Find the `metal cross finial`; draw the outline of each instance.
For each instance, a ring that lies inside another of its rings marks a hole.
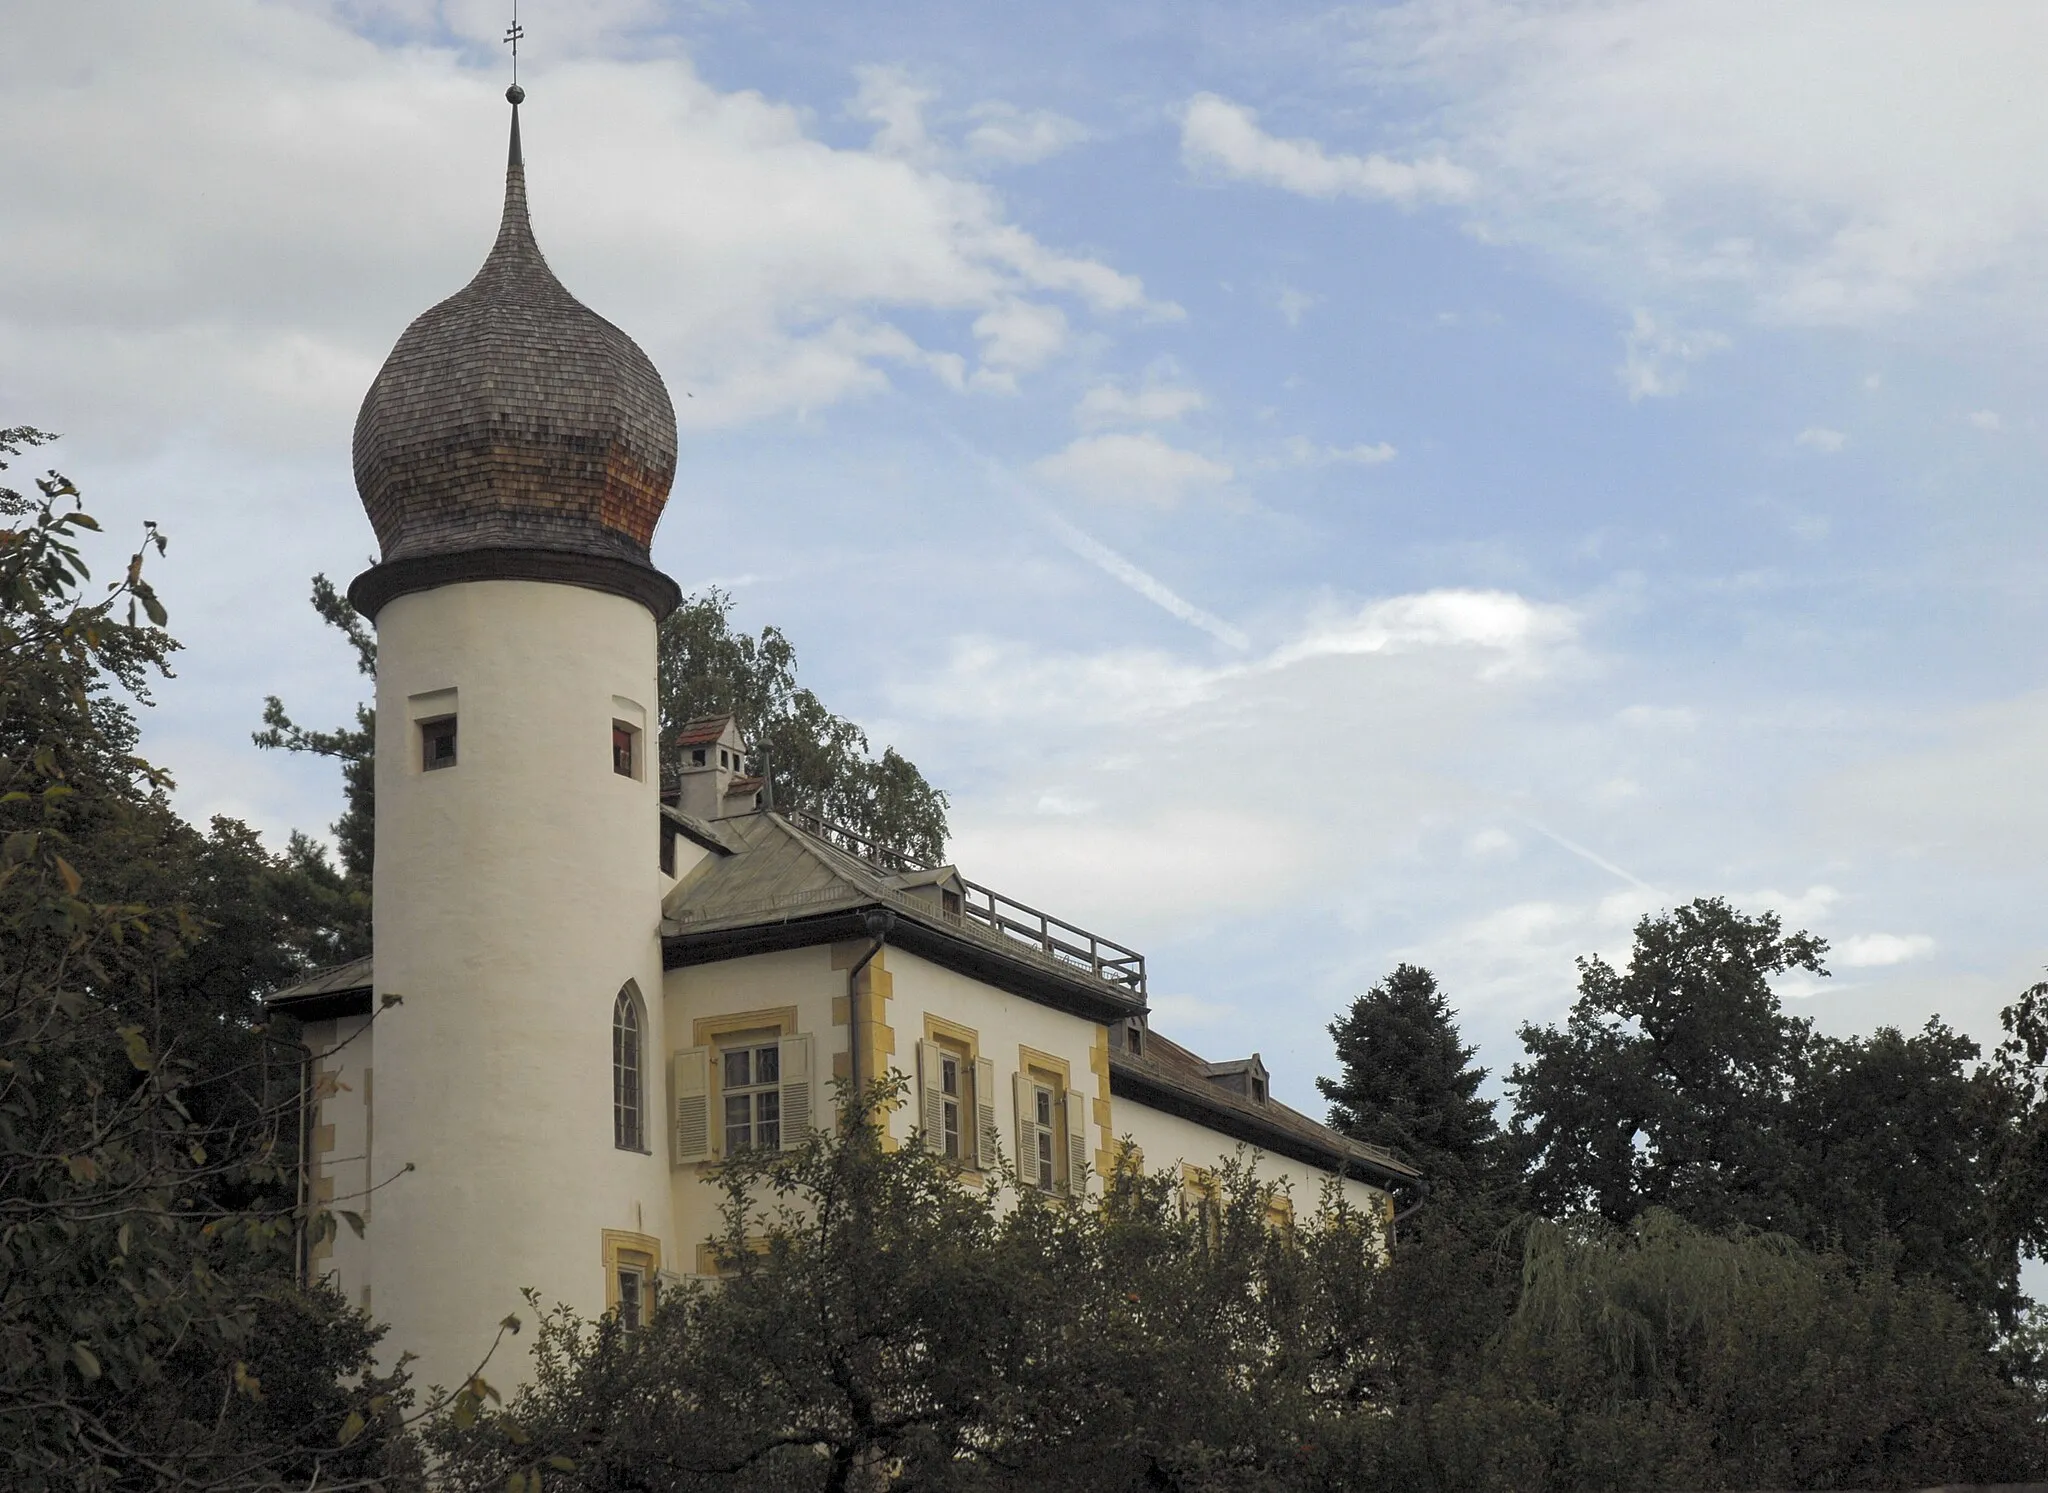
[[[517,4],[514,0],[512,25],[505,33],[503,41],[512,48],[513,84],[517,87],[517,72],[518,44],[524,35],[523,27],[519,23],[517,17]]]

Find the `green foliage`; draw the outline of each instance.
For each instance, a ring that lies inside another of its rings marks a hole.
[[[331,1443],[346,1409],[399,1390],[368,1375],[374,1332],[339,1300],[295,1287],[297,1049],[266,1031],[254,993],[332,951],[331,884],[312,874],[303,848],[272,858],[243,826],[220,820],[203,836],[169,810],[164,776],[135,753],[135,723],[117,694],[140,698],[176,648],[142,563],[166,547],[156,530],[98,602],[79,598],[90,576],[80,543],[95,527],[70,484],[54,472],[39,481],[40,499],[0,492],[0,747],[0,1482],[19,1489],[343,1487],[406,1464],[382,1431],[343,1455]],[[10,456],[44,439],[37,431],[0,431],[0,451]]]
[[[369,905],[374,862],[375,798],[375,713],[372,705],[358,704],[355,724],[324,731],[302,728],[290,718],[278,696],[266,697],[263,730],[251,735],[257,747],[330,757],[342,766],[345,809],[332,826],[344,873],[342,885],[355,912],[344,959],[369,953]],[[358,673],[375,678],[377,642],[368,625],[323,572],[312,579],[311,602],[318,615],[341,633],[355,653]]]
[[[1970,1307],[2012,1329],[2025,1305],[2018,1286],[2019,1253],[2043,1240],[2043,1067],[2048,1055],[2038,1000],[2031,995],[2006,1013],[2009,1037],[1992,1064],[1979,1064],[1979,1046],[1934,1020],[1911,1037],[1886,1027],[1865,1038],[1831,1039],[1785,1013],[1769,981],[1791,969],[1823,974],[1824,943],[1805,933],[1784,934],[1775,915],[1745,916],[1718,899],[1704,899],[1639,923],[1630,967],[1620,973],[1597,958],[1580,960],[1580,994],[1563,1028],[1524,1027],[1529,1058],[1510,1073],[1515,1109],[1511,1130],[1532,1207],[1553,1219],[1591,1211],[1617,1227],[1662,1207],[1702,1227],[1767,1229],[1859,1259],[1885,1258],[1903,1276],[1932,1278]]]
[[[1580,993],[1563,1030],[1526,1025],[1519,1032],[1530,1057],[1509,1075],[1516,1109],[1511,1129],[1527,1160],[1529,1196],[1538,1210],[1553,1217],[1590,1209],[1616,1224],[1626,1224],[1650,1207],[1665,1207],[1706,1226],[1781,1226],[1793,1203],[1788,1142],[1779,1121],[1811,1029],[1808,1023],[1785,1015],[1769,979],[1794,968],[1822,975],[1825,943],[1805,933],[1784,934],[1775,913],[1746,917],[1718,899],[1701,899],[1638,924],[1633,958],[1624,972],[1595,957],[1580,959]]]
[[[690,719],[729,713],[737,717],[755,753],[766,758],[778,804],[806,807],[930,863],[944,859],[947,797],[928,783],[915,766],[890,747],[874,758],[862,728],[828,710],[811,691],[798,684],[794,647],[779,629],[765,625],[757,636],[733,629],[731,595],[715,588],[688,598],[661,626],[659,641],[661,716],[665,743]],[[673,747],[664,747],[663,767],[671,775],[679,766]]]
[[[1404,963],[1353,1002],[1349,1012],[1329,1026],[1341,1072],[1337,1079],[1319,1078],[1316,1087],[1331,1104],[1330,1124],[1353,1138],[1394,1151],[1424,1172],[1430,1180],[1458,1186],[1482,1183],[1493,1171],[1500,1135],[1491,1102],[1477,1095],[1488,1070],[1471,1065],[1477,1049],[1463,1044],[1452,1010],[1430,971]]]
[[[673,1291],[640,1332],[555,1311],[543,1320],[536,1382],[501,1415],[437,1436],[452,1488],[484,1490],[544,1466],[549,1488],[781,1489],[916,1488],[970,1489],[1263,1488],[1289,1485],[1322,1424],[1358,1393],[1358,1350],[1343,1310],[1368,1289],[1378,1230],[1333,1201],[1289,1241],[1268,1223],[1273,1190],[1240,1161],[1220,1168],[1214,1207],[1183,1210],[1179,1177],[1120,1169],[1103,1200],[1075,1207],[1027,1191],[1014,1207],[917,1144],[885,1150],[865,1114],[900,1099],[901,1078],[876,1085],[851,1123],[795,1152],[745,1155],[725,1167],[725,1226],[715,1248],[723,1278]]]

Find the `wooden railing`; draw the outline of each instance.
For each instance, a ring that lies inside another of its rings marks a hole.
[[[1145,956],[1134,950],[963,878],[964,895],[958,917],[1060,962],[1086,971],[1143,999],[1146,992]],[[939,869],[928,861],[806,809],[784,809],[779,811],[796,828],[887,873],[909,873]]]

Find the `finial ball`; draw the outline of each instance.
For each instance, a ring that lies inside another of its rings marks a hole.
[[[525,97],[525,90],[516,83],[507,88],[506,95],[508,101],[515,106],[523,102]]]

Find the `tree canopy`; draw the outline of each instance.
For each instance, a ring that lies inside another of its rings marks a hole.
[[[1478,1095],[1488,1070],[1473,1065],[1476,1048],[1463,1044],[1451,1007],[1430,971],[1405,962],[1351,1003],[1350,1010],[1330,1025],[1340,1076],[1317,1079],[1318,1090],[1330,1103],[1330,1125],[1356,1139],[1391,1149],[1422,1170],[1430,1180],[1454,1185],[1477,1182],[1490,1170],[1500,1133],[1492,1102]]]
[[[349,1415],[402,1410],[403,1386],[373,1371],[374,1327],[329,1292],[297,1285],[296,1249],[314,1222],[297,1195],[298,1047],[267,1029],[256,995],[335,953],[343,938],[340,878],[306,842],[273,856],[244,825],[221,819],[201,833],[171,811],[167,777],[138,754],[133,712],[176,648],[144,564],[167,547],[153,526],[116,580],[91,602],[85,544],[96,528],[69,481],[51,471],[31,497],[0,487],[0,1363],[0,1482],[17,1489],[346,1487],[409,1465],[405,1441],[374,1430],[344,1451],[336,1440]],[[0,430],[0,455],[13,456],[48,439],[40,431]]]

